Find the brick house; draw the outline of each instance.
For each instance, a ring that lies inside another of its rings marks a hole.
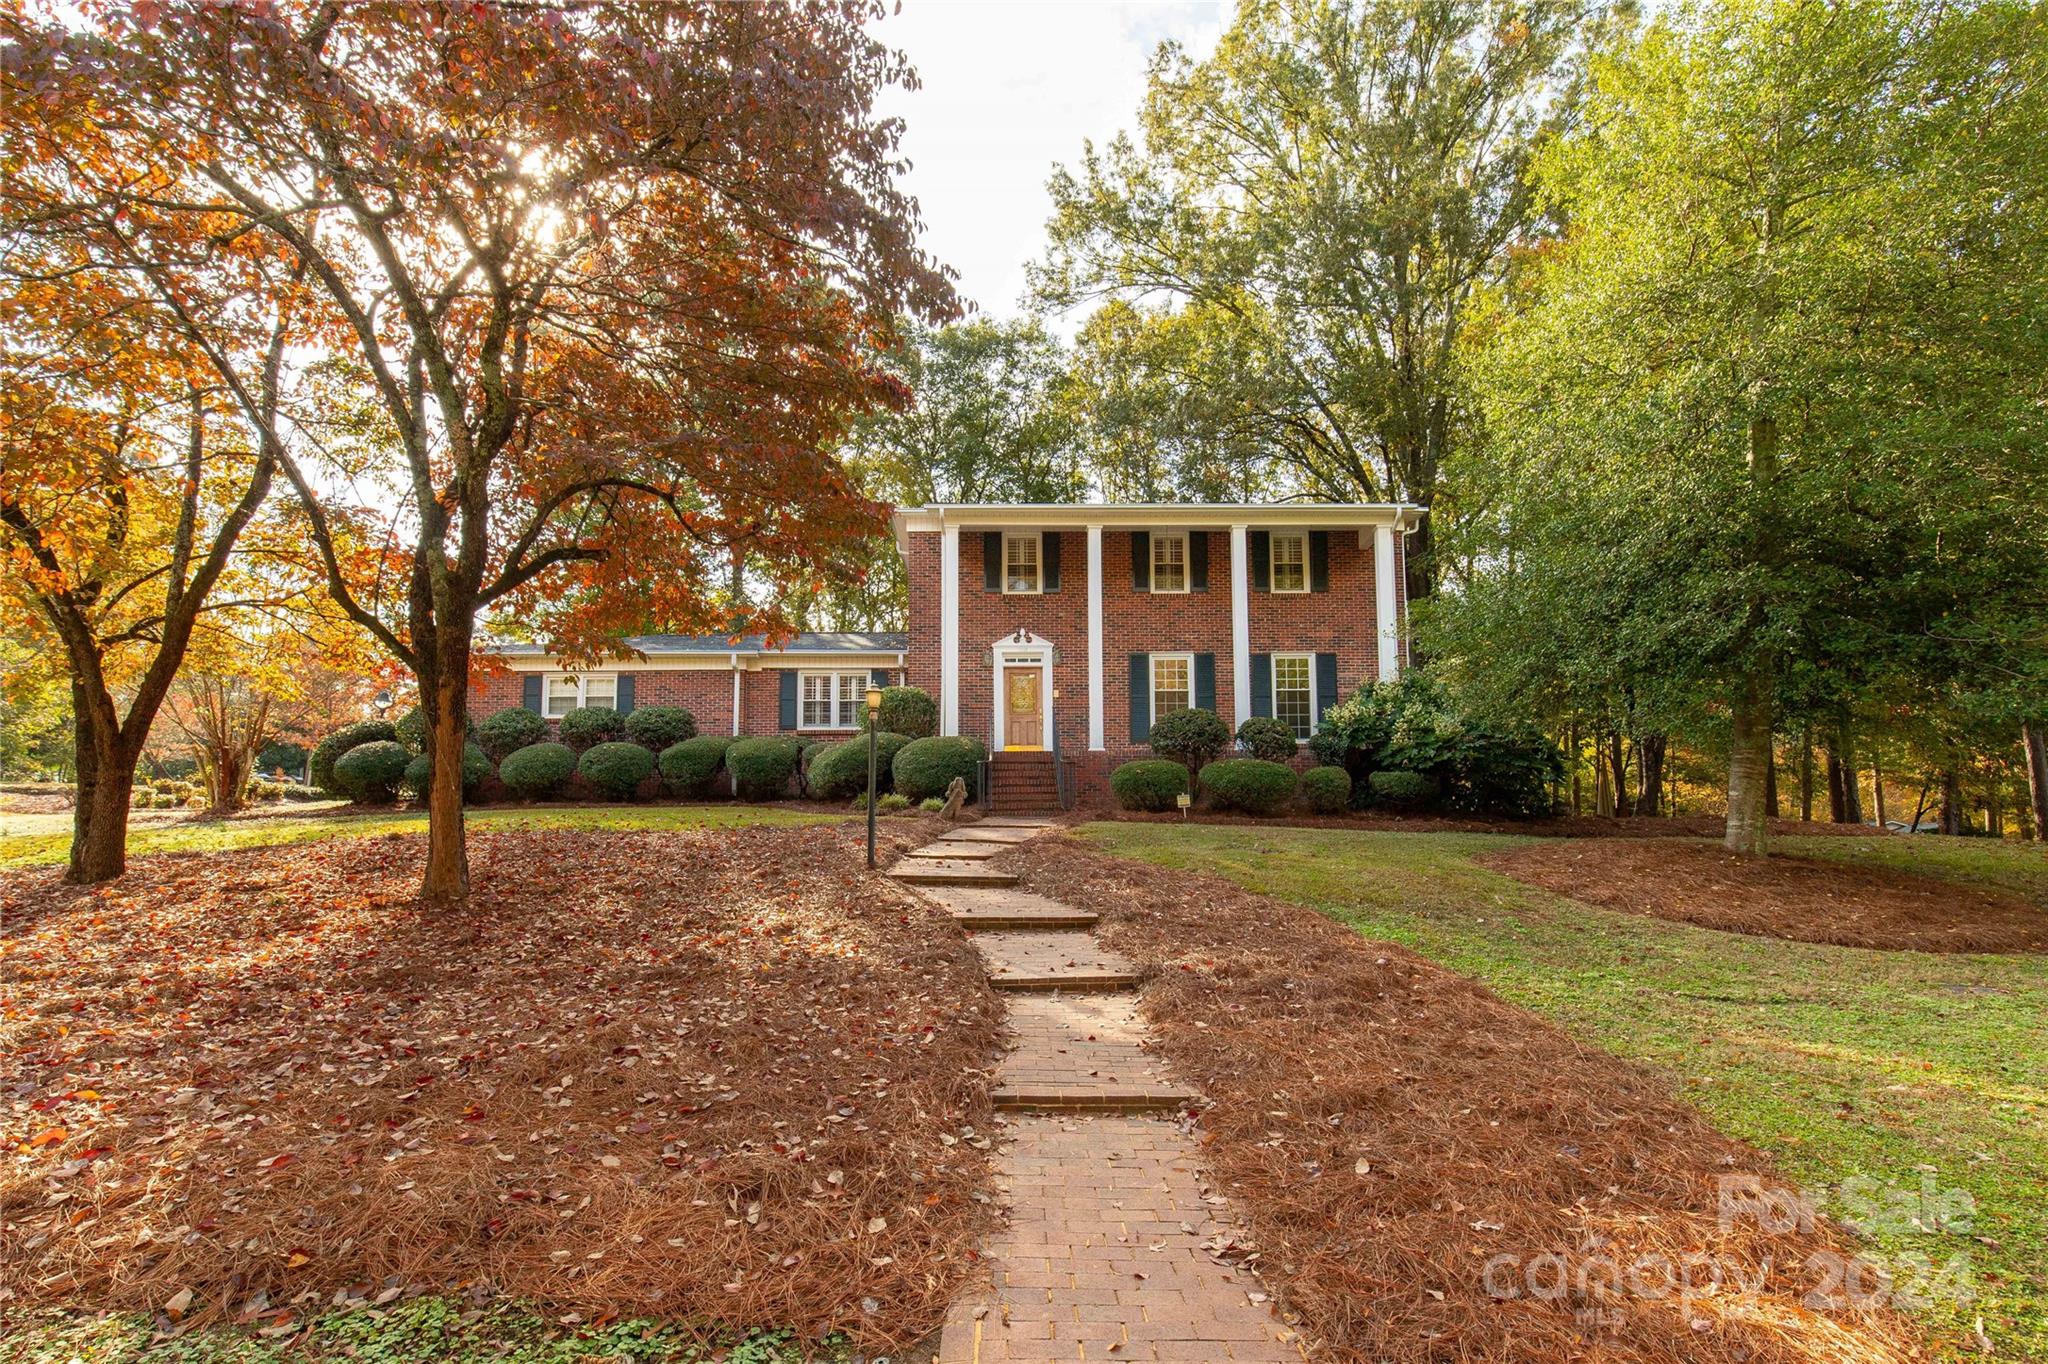
[[[1404,541],[1422,513],[1392,504],[950,504],[898,509],[892,527],[907,568],[908,634],[803,634],[774,649],[762,639],[657,635],[625,640],[634,661],[578,674],[538,651],[496,650],[503,667],[472,686],[471,707],[478,715],[521,703],[553,718],[577,704],[685,705],[706,733],[832,735],[857,728],[859,697],[870,677],[920,686],[938,700],[941,731],[990,743],[996,798],[1006,805],[1104,793],[1113,766],[1148,753],[1147,738],[1157,716],[1188,705],[1214,710],[1233,727],[1253,715],[1278,717],[1305,741],[1324,709],[1366,680],[1394,676],[1406,660]]]

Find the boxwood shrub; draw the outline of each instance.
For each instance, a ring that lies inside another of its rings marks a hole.
[[[1297,774],[1285,764],[1252,758],[1218,760],[1204,766],[1198,777],[1205,796],[1214,807],[1256,815],[1272,815],[1280,812],[1294,795],[1298,782]]]
[[[630,799],[641,782],[655,772],[656,756],[639,743],[614,741],[596,744],[582,754],[577,763],[577,773],[612,799]]]
[[[1237,729],[1236,738],[1238,746],[1251,757],[1271,761],[1284,762],[1296,755],[1297,747],[1291,728],[1274,717],[1255,716],[1247,719]]]
[[[1193,773],[1207,764],[1232,741],[1229,727],[1213,712],[1202,708],[1171,712],[1153,724],[1148,742],[1156,755],[1180,761]]]
[[[1388,769],[1372,772],[1367,779],[1373,803],[1401,810],[1417,810],[1426,808],[1435,802],[1441,791],[1440,783],[1431,776],[1408,771]]]
[[[1348,809],[1353,783],[1348,773],[1342,767],[1322,766],[1313,768],[1301,775],[1299,791],[1302,802],[1314,813],[1326,815],[1342,814]]]
[[[1162,811],[1177,808],[1177,796],[1189,792],[1189,770],[1181,762],[1164,759],[1148,759],[1126,763],[1113,770],[1110,781],[1111,791],[1120,807],[1127,810]]]
[[[352,794],[336,779],[335,766],[341,757],[354,748],[368,743],[396,741],[395,727],[384,720],[367,720],[344,726],[325,738],[314,748],[310,761],[312,784],[334,796],[346,797]]]
[[[912,800],[943,797],[951,781],[957,776],[964,781],[969,800],[977,799],[979,764],[987,758],[987,750],[978,740],[962,737],[928,737],[913,740],[898,751],[891,765],[892,783],[895,790]]]
[[[864,735],[831,745],[813,758],[808,775],[809,789],[821,800],[838,800],[866,792],[869,737]],[[911,741],[906,735],[879,731],[875,736],[878,791],[892,790],[892,766],[895,758]]]
[[[472,791],[491,775],[493,770],[490,760],[481,747],[474,743],[465,745],[462,767],[462,781],[465,792]],[[421,752],[407,765],[402,781],[405,790],[414,796],[425,798],[431,777],[431,755]]]
[[[425,750],[427,739],[427,721],[423,708],[415,705],[402,715],[394,726],[395,738],[416,754]],[[469,741],[477,738],[477,726],[473,718],[466,717],[466,734]]]
[[[937,731],[938,711],[936,703],[930,695],[920,688],[909,686],[890,686],[882,689],[878,721],[881,732],[901,734],[913,739],[933,736]],[[863,728],[867,728],[863,703]]]
[[[498,776],[514,794],[530,799],[544,798],[558,792],[576,770],[576,754],[563,743],[543,742],[524,747],[507,756],[499,766]]]
[[[735,794],[743,799],[758,800],[778,799],[787,794],[801,748],[800,741],[789,737],[771,736],[736,740],[725,750],[725,765],[732,778]]]
[[[478,742],[489,756],[500,761],[519,749],[548,740],[549,732],[547,723],[539,713],[521,706],[513,706],[501,710],[486,718],[478,728]]]
[[[624,717],[625,733],[630,739],[656,753],[696,736],[697,726],[693,713],[678,706],[652,705],[636,708]]]
[[[595,744],[622,740],[626,734],[625,718],[612,707],[577,707],[565,713],[559,721],[558,734],[560,741],[579,753]]]
[[[657,768],[673,794],[698,799],[707,793],[721,766],[727,750],[733,741],[725,736],[696,736],[665,748],[657,759]]]
[[[333,778],[352,799],[362,802],[389,802],[405,774],[412,755],[396,740],[379,740],[352,747],[335,762]]]

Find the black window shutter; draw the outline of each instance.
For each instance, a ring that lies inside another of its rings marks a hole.
[[[1137,592],[1150,592],[1151,549],[1149,532],[1135,531],[1131,536],[1133,590]]]
[[[1320,593],[1330,591],[1329,560],[1329,533],[1325,531],[1310,531],[1308,538],[1309,574],[1311,591]]]
[[[1190,592],[1205,592],[1209,590],[1208,571],[1208,533],[1204,531],[1190,531],[1187,535],[1187,580]]]
[[[1333,653],[1317,653],[1315,657],[1315,681],[1318,723],[1322,712],[1339,701],[1338,686],[1337,655]]]
[[[1251,654],[1251,697],[1250,714],[1255,717],[1272,717],[1273,710],[1271,655],[1263,653]]]
[[[1251,584],[1254,591],[1266,592],[1270,590],[1270,569],[1271,563],[1270,532],[1255,530],[1248,533],[1248,554],[1251,570]]]
[[[616,678],[615,709],[622,716],[631,713],[635,707],[635,675],[630,673],[621,673]]]
[[[1041,555],[1042,591],[1053,592],[1060,590],[1060,567],[1061,537],[1058,532],[1043,532],[1041,536]]]
[[[1150,678],[1149,655],[1141,653],[1134,653],[1129,656],[1129,678],[1130,737],[1133,744],[1148,742],[1150,729]]]
[[[1193,699],[1192,703],[1195,708],[1214,712],[1216,708],[1216,678],[1215,657],[1214,653],[1197,653],[1194,657]]]
[[[522,704],[524,708],[541,714],[543,709],[542,701],[544,680],[540,674],[529,673],[525,675],[522,681]]]
[[[982,535],[983,547],[984,585],[986,591],[997,592],[1003,591],[1004,553],[1003,536],[1001,532],[987,532]]]
[[[798,699],[799,677],[797,671],[785,669],[778,673],[779,691],[779,728],[792,731],[798,727]]]

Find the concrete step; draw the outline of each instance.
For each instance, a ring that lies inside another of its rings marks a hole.
[[[987,827],[989,821],[985,820],[980,824],[959,828],[942,835],[939,841],[946,844],[963,844],[988,843],[1012,846],[1026,842],[1041,830],[1037,827],[1009,827],[1005,826]]]
[[[971,861],[923,858],[906,858],[890,870],[889,875],[894,879],[907,884],[995,886],[1007,886],[1016,884],[1018,877],[1014,872],[995,871]]]
[[[997,857],[1010,851],[1010,846],[998,843],[982,842],[958,842],[942,840],[935,843],[914,849],[904,855],[909,858],[980,861]]]
[[[1053,821],[1048,818],[998,814],[986,817],[973,827],[980,830],[1001,829],[1019,829],[1042,830],[1054,827]]]

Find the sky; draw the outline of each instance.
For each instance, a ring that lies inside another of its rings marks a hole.
[[[959,272],[959,291],[987,317],[1015,315],[1026,286],[1025,265],[1042,255],[1050,203],[1044,186],[1055,163],[1077,164],[1086,139],[1101,143],[1135,124],[1148,60],[1161,40],[1175,39],[1197,57],[1209,54],[1220,35],[1230,7],[1220,0],[902,0],[901,11],[875,26],[876,36],[905,52],[920,72],[921,90],[890,90],[881,110],[906,120],[903,150],[914,166],[904,184],[921,203],[927,250]]]

